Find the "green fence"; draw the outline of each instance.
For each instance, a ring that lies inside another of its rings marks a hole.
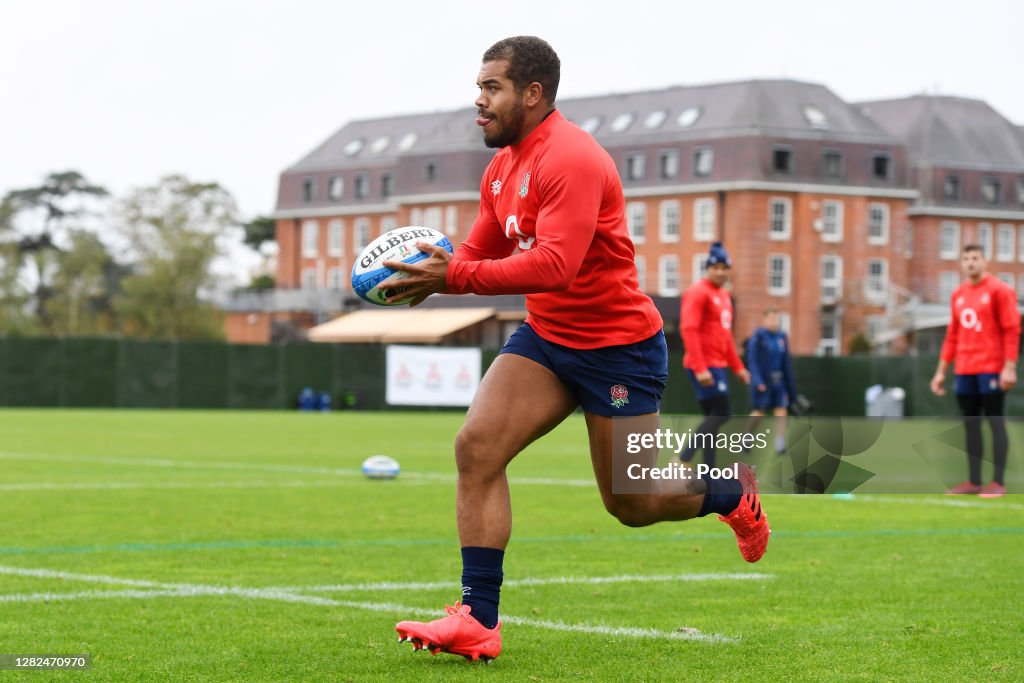
[[[297,344],[274,346],[235,345],[209,342],[150,342],[122,339],[85,339],[0,338],[0,406],[277,409],[293,408],[298,394],[306,386],[331,394],[335,407],[344,405],[346,396],[362,409],[385,409],[385,348],[378,345]],[[865,357],[794,358],[794,370],[799,391],[814,402],[818,415],[864,415],[864,392],[870,385],[899,386],[907,392],[904,407],[906,415],[947,415],[957,412],[954,398],[933,396],[927,386],[936,365],[935,357]],[[681,369],[681,354],[670,355],[670,377],[662,410],[667,413],[699,413],[690,383]],[[732,392],[734,413],[743,413],[750,409],[746,388],[733,379]],[[1024,390],[1016,389],[1008,396],[1008,415],[1024,413]],[[483,352],[485,367],[495,358],[495,351]]]

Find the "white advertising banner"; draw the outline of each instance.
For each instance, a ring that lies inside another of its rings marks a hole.
[[[481,378],[482,352],[477,348],[443,348],[416,346],[388,345],[386,351],[386,402],[391,405],[428,406],[468,406],[473,399]]]

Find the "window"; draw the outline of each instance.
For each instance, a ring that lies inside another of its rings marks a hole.
[[[344,222],[340,219],[334,219],[329,222],[328,227],[328,256],[334,257],[338,257],[342,256],[344,252],[343,240]]]
[[[410,224],[414,226],[424,226],[423,217],[423,211],[420,207],[415,207],[410,210]]]
[[[386,198],[390,197],[393,193],[393,187],[394,179],[393,174],[389,172],[384,172],[380,178],[380,187],[381,197]]]
[[[345,155],[352,156],[356,154],[362,149],[363,145],[363,139],[355,139],[346,144],[344,148]]]
[[[842,201],[834,200],[826,200],[822,202],[822,240],[826,242],[840,242],[843,238],[843,231],[844,205]]]
[[[889,154],[884,152],[880,153],[875,153],[872,157],[871,166],[873,178],[881,180],[889,180],[891,177],[891,158]]]
[[[828,120],[825,114],[817,107],[810,105],[804,105],[802,109],[804,116],[807,121],[813,128],[826,129],[829,127]]]
[[[704,276],[706,268],[706,262],[709,254],[705,253],[699,253],[694,255],[692,259],[692,282],[696,282]]]
[[[368,196],[370,183],[369,175],[365,173],[359,173],[355,179],[355,194],[356,198],[364,198]]]
[[[678,256],[674,255],[664,255],[659,258],[659,294],[662,296],[678,296],[680,291],[679,288],[679,267]]]
[[[580,124],[580,128],[585,131],[592,134],[598,129],[602,121],[601,116],[593,116],[584,120],[582,124]]]
[[[698,107],[689,107],[691,108],[684,109],[677,118],[677,125],[685,128],[693,125],[699,118],[701,114],[701,109]]]
[[[868,235],[868,243],[874,245],[883,245],[889,243],[889,207],[887,204],[875,203],[870,203],[868,211],[869,216]]]
[[[328,185],[328,195],[331,200],[338,200],[342,198],[344,189],[344,179],[340,176],[331,176]]]
[[[328,289],[337,291],[342,289],[343,287],[342,268],[333,267],[328,269],[327,274],[327,285]]]
[[[1024,299],[1024,276],[1017,279],[1017,297],[1019,301]]]
[[[392,216],[386,216],[381,219],[381,228],[382,234],[389,232],[396,229],[397,225],[396,218]]]
[[[1016,187],[1017,191],[1017,203],[1024,205],[1024,177],[1022,177],[1017,179]]]
[[[1018,260],[1024,263],[1024,225],[1021,225],[1019,229],[1018,240]]]
[[[769,228],[769,238],[775,240],[788,240],[791,236],[791,213],[792,203],[790,199],[786,198],[771,198],[770,203]]]
[[[680,224],[680,205],[678,201],[674,200],[665,200],[660,203],[660,227],[659,234],[661,242],[676,242],[679,240]]]
[[[445,234],[452,236],[456,235],[458,231],[458,214],[457,207],[453,205],[450,205],[445,208]]]
[[[302,198],[304,203],[312,203],[315,199],[315,180],[312,178],[305,178],[302,183]]]
[[[316,268],[306,268],[302,270],[301,288],[307,290],[312,290],[317,288],[316,276],[317,272]]]
[[[362,217],[357,219],[356,218],[353,236],[353,240],[354,252],[357,254],[363,250],[371,241],[370,232],[370,222],[368,218]]]
[[[677,177],[679,170],[679,155],[678,150],[662,150],[659,155],[659,169],[660,177],[664,179]]]
[[[635,256],[634,261],[636,267],[639,286],[641,290],[646,290],[646,264],[644,256]]]
[[[841,152],[836,150],[825,150],[823,156],[823,177],[830,179],[841,179],[843,176],[843,156]]]
[[[992,225],[988,223],[979,223],[978,228],[978,242],[982,247],[984,259],[992,260],[993,246],[993,238]]]
[[[711,198],[700,198],[695,200],[694,205],[694,224],[693,239],[696,241],[710,241],[714,239],[715,233],[715,200]]]
[[[439,170],[437,161],[431,160],[426,163],[425,168],[425,178],[427,182],[433,182],[437,180]]]
[[[789,174],[793,172],[793,156],[792,149],[788,147],[775,147],[772,151],[772,172],[779,173]]]
[[[641,244],[645,242],[646,222],[646,208],[645,204],[638,202],[634,202],[627,205],[627,225],[630,236],[635,244]]]
[[[645,157],[643,153],[632,153],[627,156],[627,167],[626,180],[638,180],[643,179],[645,172]]]
[[[944,179],[943,186],[943,198],[952,201],[958,201],[961,197],[961,187],[959,175],[947,174]]]
[[[387,136],[380,136],[371,144],[370,148],[373,153],[378,154],[382,152],[387,148],[390,143],[390,138]]]
[[[1015,290],[1015,278],[1014,274],[1006,272],[997,272],[997,278],[1001,280],[1007,284],[1010,288]]]
[[[1015,234],[1014,226],[1009,224],[1000,224],[997,228],[996,253],[996,260],[1002,262],[1012,262],[1014,258],[1015,248],[1014,242]]]
[[[939,276],[939,303],[948,304],[951,298],[953,293],[960,284],[960,274],[956,271],[942,271]]]
[[[705,177],[711,174],[713,169],[714,159],[713,149],[709,147],[695,149],[694,156],[694,166],[693,171],[695,176]]]
[[[910,259],[913,255],[914,241],[914,224],[909,222],[904,224],[904,258]]]
[[[960,241],[960,224],[955,221],[943,221],[940,225],[940,258],[946,260],[954,260],[959,259]]]
[[[654,129],[660,127],[667,117],[667,110],[658,110],[650,113],[645,119],[644,124],[647,129]]]
[[[821,332],[817,352],[821,356],[829,356],[838,355],[840,351],[841,335],[841,321],[839,316],[834,312],[823,312],[821,318]]]
[[[423,226],[437,230],[442,230],[442,208],[436,206],[424,209],[423,214]]]
[[[318,255],[318,243],[319,239],[318,232],[318,222],[315,220],[307,220],[302,223],[302,256],[305,258],[316,258]]]
[[[778,296],[789,296],[791,289],[790,266],[790,259],[789,255],[783,254],[770,254],[768,260],[768,294]]]
[[[834,304],[842,298],[843,279],[842,281],[843,261],[841,256],[833,255],[821,256],[820,264],[821,270],[820,291],[822,304]]]
[[[888,261],[885,259],[869,259],[867,262],[867,275],[864,285],[864,292],[865,298],[871,302],[878,303],[884,300],[888,292]]]
[[[622,132],[629,128],[634,119],[634,115],[631,113],[625,113],[617,116],[611,123],[611,130],[614,132]]]
[[[398,144],[398,149],[401,151],[405,151],[409,149],[416,143],[417,139],[417,133],[410,132],[402,137]]]
[[[995,204],[1000,202],[1001,198],[1001,181],[996,178],[988,177],[982,179],[981,190],[982,199],[987,203]]]
[[[791,335],[791,318],[789,312],[778,312],[780,330],[787,335]]]

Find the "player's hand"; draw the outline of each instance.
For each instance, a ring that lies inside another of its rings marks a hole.
[[[933,393],[938,396],[944,396],[946,392],[944,387],[945,377],[945,373],[936,373],[933,377],[930,383],[930,388]]]
[[[1017,377],[1016,366],[1008,365],[1003,368],[1000,374],[999,380],[1001,391],[1007,391],[1017,384]]]
[[[394,261],[384,261],[383,266],[407,273],[407,277],[400,279],[391,278],[378,285],[379,290],[393,289],[392,294],[385,299],[390,303],[410,299],[410,306],[416,306],[432,294],[445,291],[447,287],[447,273],[452,254],[442,247],[418,241],[415,246],[421,251],[430,255],[428,258],[413,264]]]
[[[760,385],[757,385],[756,390],[760,393],[764,393],[767,389],[766,385],[762,384],[758,384]]]
[[[744,383],[749,385],[751,378],[750,372],[745,368],[739,372],[738,376]]]
[[[714,384],[714,380],[712,374],[708,369],[703,371],[695,374],[697,381],[703,386],[710,386]]]

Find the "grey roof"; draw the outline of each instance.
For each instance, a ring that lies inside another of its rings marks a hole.
[[[865,141],[894,142],[892,135],[877,123],[821,85],[789,80],[753,80],[694,86],[676,86],[662,89],[557,100],[557,105],[564,115],[584,127],[591,119],[598,124],[589,130],[605,146],[753,134]],[[285,173],[391,163],[397,155],[482,149],[482,140],[474,121],[474,107],[465,107],[458,110],[351,121]],[[398,143],[412,133],[416,142],[403,150]],[[615,122],[625,123],[629,114],[633,117],[620,129]],[[386,143],[375,149],[374,142],[386,139]],[[664,116],[652,116],[657,112],[664,112]]]
[[[919,95],[900,99],[864,102],[858,105],[860,109],[906,143],[912,163],[927,165],[1024,167],[1024,137],[1019,126],[1015,126],[985,102],[961,97]]]

